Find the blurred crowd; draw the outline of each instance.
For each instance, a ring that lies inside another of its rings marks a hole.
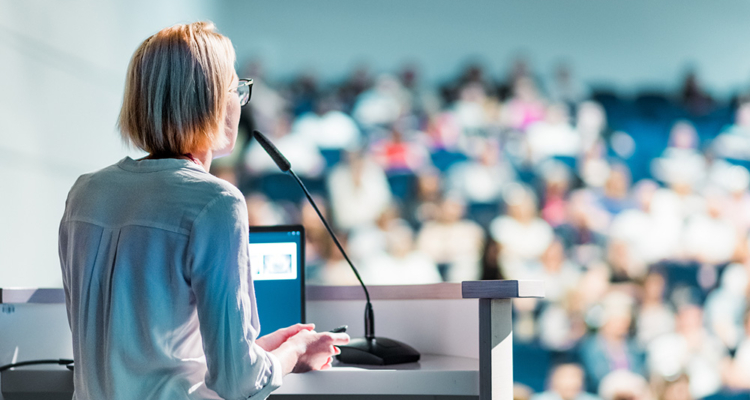
[[[458,77],[442,85],[425,85],[416,66],[407,65],[396,73],[375,75],[362,65],[338,83],[322,83],[312,74],[302,74],[289,82],[273,84],[265,81],[261,63],[250,63],[242,77],[254,77],[253,99],[243,111],[240,142],[234,155],[215,164],[212,172],[236,184],[246,195],[251,225],[303,223],[307,236],[306,276],[310,284],[351,285],[358,283],[294,181],[281,173],[251,136],[253,129],[265,133],[291,162],[293,168],[312,191],[368,285],[416,284],[483,279],[536,279],[545,281],[546,298],[513,301],[517,398],[537,400],[683,400],[733,397],[750,388],[750,317],[746,301],[750,284],[750,191],[750,102],[741,90],[733,99],[715,100],[702,88],[695,73],[689,73],[678,93],[645,92],[629,96],[585,85],[563,64],[547,77],[537,76],[521,58],[502,76],[491,76],[478,64],[469,64]]]

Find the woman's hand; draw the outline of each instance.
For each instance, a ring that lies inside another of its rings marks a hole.
[[[341,352],[336,346],[349,343],[349,337],[346,333],[317,332],[303,329],[283,343],[280,347],[272,352],[280,359],[284,368],[284,374],[291,372],[299,373],[314,370],[322,370],[330,368],[333,357]]]
[[[311,331],[315,328],[315,324],[299,324],[299,323],[289,327],[280,329],[257,339],[255,343],[266,351],[269,352],[276,350],[278,348],[291,337],[294,336],[303,330]]]
[[[300,356],[292,372],[298,373],[307,372],[313,370],[322,370],[330,368],[334,356],[340,354],[340,350],[335,346],[347,344],[350,338],[346,333],[338,333],[306,331],[302,331],[290,339],[289,342],[296,342],[305,347],[305,351]]]

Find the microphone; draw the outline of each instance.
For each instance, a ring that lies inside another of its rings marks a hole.
[[[352,364],[379,365],[388,365],[415,362],[420,359],[420,353],[409,345],[395,340],[382,337],[376,337],[374,331],[374,314],[369,293],[358,272],[325,218],[320,211],[307,188],[291,168],[291,164],[271,142],[259,131],[255,130],[253,136],[273,160],[282,172],[289,173],[297,182],[324,225],[335,244],[351,268],[364,291],[366,298],[366,304],[364,320],[365,326],[365,337],[352,339],[349,344],[340,346],[341,353],[336,357],[340,362]]]
[[[254,137],[276,164],[282,172],[287,172],[291,170],[291,164],[281,153],[266,137],[256,130],[254,133]]]

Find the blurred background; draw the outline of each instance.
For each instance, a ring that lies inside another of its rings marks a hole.
[[[368,284],[412,284],[481,279],[545,279],[546,299],[514,301],[516,399],[543,400],[634,400],[747,399],[750,386],[750,315],[747,302],[750,279],[750,47],[750,3],[740,0],[595,1],[591,0],[350,2],[343,0],[307,1],[24,1],[0,0],[0,287],[62,287],[56,251],[57,228],[68,190],[79,175],[140,154],[121,143],[115,128],[128,60],[140,42],[163,27],[179,22],[212,19],[237,47],[239,77],[255,79],[252,101],[243,109],[238,146],[231,156],[214,162],[212,173],[237,185],[246,194],[251,225],[304,223],[307,231],[307,274],[310,284],[349,285],[357,283],[293,180],[279,173],[270,159],[248,136],[256,128],[273,140],[319,200]]]

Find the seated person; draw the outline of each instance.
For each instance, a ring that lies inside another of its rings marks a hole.
[[[374,256],[362,265],[361,273],[363,281],[368,284],[375,285],[428,284],[441,283],[442,279],[434,262],[423,253],[415,249],[412,229],[404,221],[396,221],[388,227],[387,238],[387,252]]]
[[[549,378],[548,389],[544,392],[533,395],[530,400],[600,400],[598,397],[585,391],[584,386],[584,371],[578,364],[561,364],[553,369]]]
[[[508,214],[498,217],[491,222],[490,233],[493,239],[501,245],[500,264],[503,270],[502,274],[508,279],[522,279],[529,274],[529,266],[537,260],[549,246],[553,238],[553,231],[549,224],[538,216],[537,210],[536,197],[530,189],[520,185],[515,185],[506,192],[505,201],[508,206]]]
[[[440,206],[439,214],[435,220],[426,222],[419,232],[417,240],[417,248],[429,257],[436,265],[445,265],[445,277],[447,281],[456,282],[467,280],[476,280],[480,278],[480,272],[479,263],[483,246],[484,232],[478,224],[464,217],[465,207],[461,201],[451,198],[443,200]]]
[[[630,330],[633,301],[627,294],[619,292],[612,292],[606,296],[602,302],[603,312],[601,324],[597,333],[584,340],[580,348],[580,356],[588,378],[587,388],[592,391],[598,388],[603,378],[613,371],[620,370],[625,370],[642,375],[646,374],[642,351],[630,337]]]
[[[648,364],[652,375],[668,380],[676,379],[681,373],[686,373],[690,380],[689,390],[694,398],[702,398],[718,392],[721,388],[724,374],[729,365],[730,360],[726,347],[712,334],[703,326],[703,311],[700,306],[693,304],[683,304],[678,309],[675,332],[664,335],[652,341],[648,347]]]

